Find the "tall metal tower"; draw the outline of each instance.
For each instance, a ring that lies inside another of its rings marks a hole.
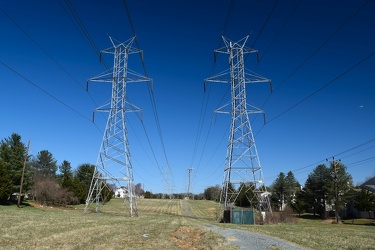
[[[164,167],[164,171],[162,174],[163,181],[164,187],[164,192],[162,196],[163,200],[164,199],[168,197],[170,198],[168,199],[173,199],[174,197],[173,193],[174,187],[172,182],[171,184],[170,177],[171,173],[170,166],[168,165],[165,166]]]
[[[248,104],[246,100],[246,84],[251,83],[256,83],[269,82],[272,87],[271,81],[249,70],[245,69],[244,62],[244,54],[257,53],[257,51],[251,48],[245,47],[249,35],[237,42],[235,42],[223,37],[225,47],[215,50],[215,60],[217,52],[229,55],[229,69],[205,80],[207,82],[221,82],[230,84],[231,92],[231,101],[218,109],[214,111],[220,113],[231,114],[230,132],[229,134],[227,152],[219,206],[219,214],[233,205],[240,193],[245,193],[251,204],[256,207],[261,211],[267,210],[271,211],[269,199],[263,177],[262,170],[249,119],[248,114],[260,113],[264,113],[264,111]]]
[[[110,102],[94,110],[94,112],[108,112],[109,114],[98,157],[86,202],[84,212],[87,212],[91,204],[96,203],[95,212],[98,212],[98,208],[100,201],[104,202],[106,188],[111,189],[108,183],[111,182],[116,184],[125,190],[125,196],[124,203],[129,202],[129,208],[130,216],[137,215],[137,208],[136,197],[134,191],[133,174],[126,122],[126,112],[137,112],[142,111],[137,107],[128,101],[126,94],[127,83],[132,82],[139,82],[150,81],[150,79],[139,74],[133,71],[128,68],[128,58],[130,54],[141,53],[141,51],[132,47],[135,37],[132,38],[122,43],[115,44],[115,40],[110,37],[110,40],[113,46],[100,52],[114,55],[114,64],[113,69],[109,69],[101,74],[88,80],[95,82],[110,82],[112,85],[112,94]]]
[[[193,169],[194,168],[190,168],[186,169],[188,170],[188,185],[187,189],[186,198],[190,198],[191,186],[191,173]]]

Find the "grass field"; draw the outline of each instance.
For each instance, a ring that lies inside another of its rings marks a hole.
[[[295,224],[257,225],[244,225],[220,224],[214,221],[217,203],[206,201],[160,200],[138,199],[138,217],[129,217],[128,209],[120,199],[113,199],[107,204],[100,207],[100,213],[83,214],[83,205],[67,208],[58,208],[42,207],[38,205],[19,208],[15,206],[0,206],[0,249],[97,249],[101,248],[114,249],[236,249],[235,247],[224,244],[225,238],[203,229],[202,225],[210,223],[222,227],[241,229],[271,235],[311,249],[375,249],[374,230],[374,226],[343,224],[336,225],[326,221],[306,219],[301,219]]]

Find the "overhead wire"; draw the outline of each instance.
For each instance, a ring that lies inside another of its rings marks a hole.
[[[196,153],[200,139],[202,131],[204,120],[204,118],[206,115],[208,105],[208,101],[210,96],[211,88],[209,87],[207,95],[207,99],[205,95],[204,94],[201,104],[200,114],[198,123],[198,127],[195,142],[191,161],[190,168],[192,168]],[[235,0],[231,0],[230,3],[227,13],[226,17],[222,31],[222,36],[225,36],[233,11],[235,4]],[[212,65],[210,75],[212,75],[215,70],[216,65],[216,61],[215,59]],[[207,137],[208,137],[211,130],[212,123],[212,119],[207,133]],[[218,43],[217,47],[219,48],[222,42],[222,37],[220,37],[218,41]],[[202,156],[204,152],[204,148],[202,151]]]
[[[278,85],[276,89],[280,87],[308,61],[327,43],[350,21],[351,20],[363,9],[369,1],[367,1],[348,19],[322,44],[301,64],[281,83],[283,84]],[[313,93],[306,97],[302,100],[285,111],[280,114],[269,121],[268,122],[272,121],[280,116],[309,98],[317,93],[334,82],[367,60],[375,54],[373,53],[372,53],[364,59],[353,66],[325,85],[323,86]],[[254,46],[264,28],[273,12],[278,2],[277,0],[265,22],[252,47]],[[287,20],[282,27],[282,29],[283,29],[289,20],[292,15],[298,7],[301,1],[299,1],[289,16]],[[263,124],[263,127],[258,131],[257,135],[264,126]],[[269,98],[269,96],[266,101],[266,103]],[[262,106],[262,108],[265,104],[265,102]]]
[[[337,29],[333,33],[305,60],[294,70],[282,81],[282,83],[275,88],[274,91],[281,87],[284,83],[288,80],[308,61],[324,46],[341,30],[357,15],[358,15],[361,10],[370,2],[368,0],[358,9]],[[267,122],[267,124],[281,116],[292,109],[311,97],[340,78],[342,77],[358,66],[366,61],[375,55],[375,52],[371,53],[363,59],[346,70],[338,76],[321,87],[320,88],[304,98],[302,100],[288,108],[278,115]],[[309,165],[305,167],[294,170],[294,172],[311,167],[324,161],[322,160],[315,163]],[[265,102],[263,103],[262,108],[264,107],[271,95],[271,93],[267,98]],[[265,126],[265,123],[255,135],[256,137]],[[345,151],[337,155],[347,152]],[[346,150],[348,151],[352,149]]]
[[[148,92],[151,102],[151,104],[157,128],[159,139],[162,147],[165,160],[168,167],[169,168],[170,166],[163,137],[158,113],[155,98],[154,96],[152,82],[150,82],[148,86]],[[123,5],[125,9],[128,20],[134,37],[135,37],[135,41],[137,49],[140,50],[140,48],[138,40],[135,29],[126,0],[123,0]],[[145,76],[149,79],[146,67],[144,60],[144,57],[140,54],[141,61]],[[164,179],[166,180],[165,176],[162,172],[159,165],[158,166],[159,170]],[[151,148],[152,148],[151,142],[150,141],[147,134],[148,141]],[[142,125],[144,129],[144,130],[146,134],[146,130],[142,120]],[[156,157],[154,153],[153,151],[153,153],[156,159]]]
[[[359,7],[354,13],[339,26],[325,41],[316,49],[300,64],[290,73],[281,81],[281,83],[274,88],[272,93],[270,93],[263,104],[262,103],[261,109],[264,109],[263,108],[270,98],[272,94],[282,86],[294,75],[309,61],[332,39],[351,21],[354,17],[358,15],[363,8],[371,1],[367,0],[364,4]],[[255,116],[254,120],[255,120],[257,116]],[[299,5],[298,3],[297,8]]]
[[[373,138],[371,139],[366,141],[355,146],[338,153],[336,153],[330,156],[315,162],[306,166],[291,170],[292,173],[297,174],[306,173],[304,172],[310,171],[310,168],[316,166],[321,163],[324,162],[326,162],[328,158],[333,157],[342,159],[347,158],[354,155],[358,154],[367,150],[371,148],[374,148],[375,146],[372,146],[364,149],[355,153],[342,157],[337,157],[339,156],[354,150],[362,147],[373,142],[375,142],[375,138]],[[269,176],[271,177],[267,177],[267,179],[269,179],[277,176]],[[302,170],[305,170],[302,172],[298,172]]]
[[[285,110],[274,117],[272,119],[268,120],[267,124],[268,124],[278,118],[291,110],[310,98],[319,92],[347,74],[368,60],[375,55],[375,51],[374,51],[358,62],[350,67],[330,81],[325,84],[318,89],[313,92],[296,103]],[[259,134],[259,133],[265,126],[264,124],[256,134],[255,136]]]
[[[211,91],[211,84],[208,89],[207,98],[205,94],[201,103],[200,115],[198,123],[197,132],[195,139],[192,157],[191,159],[190,168],[193,168],[194,161],[195,159],[202,133],[203,126],[206,115],[208,104],[209,99]],[[226,16],[222,31],[221,37],[219,38],[217,47],[219,48],[223,42],[222,37],[225,36],[227,29],[229,25],[235,4],[235,0],[231,0],[229,6]],[[199,173],[201,161],[207,145],[208,138],[211,132],[212,126],[212,119],[211,119],[208,130],[206,136],[205,142],[201,154],[200,159],[192,177],[192,179],[194,182],[198,173]],[[215,70],[216,64],[216,60],[214,60],[211,69],[210,75],[212,75]],[[206,87],[205,90],[206,93]],[[228,89],[229,91],[229,86]]]
[[[89,44],[95,54],[100,57],[103,64],[108,71],[109,67],[106,63],[104,58],[102,57],[101,57],[101,53],[91,36],[78,14],[75,8],[69,0],[64,0],[65,3],[73,17],[75,21],[75,23],[73,20],[73,22],[77,29]],[[140,120],[148,142],[152,152],[155,161],[160,171],[161,171],[160,167],[153,148],[148,135],[144,124],[142,119],[137,115]],[[130,16],[128,15],[132,30],[135,36],[135,31]],[[142,64],[147,78],[147,72],[144,64],[143,57],[141,57],[142,59]],[[139,48],[138,41],[136,38],[135,41],[137,45],[138,50],[140,50]],[[70,16],[64,7],[64,9],[66,13],[70,18]],[[146,153],[147,154],[146,150],[144,148],[142,144],[142,147]],[[127,7],[126,5],[127,13],[128,11]]]
[[[96,54],[99,58],[101,53],[87,29],[81,19],[72,3],[68,0],[64,0],[65,3],[73,17],[75,21],[76,22],[73,22],[77,29],[85,39],[88,43],[89,45],[92,49],[95,54]],[[101,61],[107,70],[110,68],[103,58]],[[59,2],[68,16],[70,17],[63,5]]]
[[[2,61],[0,61],[1,64],[24,80],[50,97],[67,108],[83,118],[91,122],[91,119],[87,117],[80,112],[75,109],[64,102],[41,87],[11,67],[7,64]],[[94,124],[97,129],[102,133],[98,126],[95,124]]]
[[[105,62],[105,58],[101,57],[101,53],[82,21],[74,7],[69,0],[65,0],[66,5],[67,5],[69,10],[74,18],[75,22],[73,22],[75,25],[77,29],[86,40],[88,42],[95,54],[101,58],[101,61],[108,71],[109,67]],[[157,159],[153,148],[151,143],[143,121],[139,116],[138,113],[137,115],[140,120],[147,139],[149,145],[153,156],[157,166],[158,166],[160,172],[162,171],[161,170]],[[131,23],[131,27],[134,34],[135,32],[132,23],[131,19],[129,17],[129,22]],[[144,63],[143,59],[142,57],[142,63],[147,77],[147,72]],[[147,156],[150,160],[150,158],[147,153],[142,144],[141,145],[142,147]],[[67,14],[68,14],[66,10],[64,9]],[[139,50],[139,46],[137,45],[137,46]],[[138,140],[140,139],[136,136]],[[137,44],[137,40],[135,40],[136,42]],[[128,96],[127,99],[129,100]],[[129,125],[131,126],[130,122]]]
[[[270,49],[277,39],[288,23],[293,15],[300,5],[302,1],[303,0],[299,0],[295,6],[292,11],[287,18],[279,30],[268,45],[264,51],[262,55],[260,55],[258,64],[255,67],[254,71],[256,71],[258,67],[262,61],[263,57],[267,54],[268,50]],[[261,109],[264,109],[263,108],[275,90],[274,88],[268,95],[265,101],[261,106]],[[259,114],[256,114],[253,119],[252,123],[254,123]]]
[[[85,91],[85,87],[80,84],[80,82],[61,64],[49,53],[24,29],[10,16],[0,7],[0,10],[12,21],[14,25],[16,25],[18,29],[22,31],[41,51],[55,64],[67,75],[82,89],[86,92],[90,98],[93,103],[97,106],[98,106],[93,98],[91,94],[86,91]]]
[[[346,169],[354,168],[352,167],[357,167],[361,165],[366,164],[370,162],[375,161],[375,156],[370,157],[365,159],[362,159],[357,161],[346,164],[342,164],[346,167]],[[308,178],[308,176],[302,179],[300,179],[306,181]],[[308,171],[312,171],[311,170],[307,170],[303,172],[304,173]],[[297,173],[300,174],[301,174],[301,173]]]
[[[229,23],[233,10],[235,2],[236,1],[231,1],[230,4],[224,25],[223,29],[222,36],[224,36],[228,27]],[[262,27],[257,37],[254,42],[252,47],[253,47],[262,33],[267,24],[275,9],[277,5],[279,0],[276,0],[276,1],[262,26]],[[207,135],[199,162],[198,167],[199,168],[204,152],[207,142],[208,137],[211,130],[212,123],[212,119],[210,125]],[[218,106],[221,104],[227,94],[230,90],[230,86],[228,86],[227,90],[221,100]],[[214,68],[216,62],[215,60],[211,71],[211,75],[213,74]],[[222,40],[222,38],[220,38],[218,47],[220,47],[220,43]],[[198,172],[198,168],[196,172],[195,170],[195,174],[194,176],[195,178]],[[193,157],[194,159],[195,154],[194,152]],[[214,154],[217,151],[215,150]],[[198,127],[201,128],[201,126]],[[193,149],[196,150],[196,149],[197,148]]]
[[[262,58],[266,55],[269,50],[273,45],[284,29],[289,22],[291,18],[294,14],[300,5],[302,1],[303,0],[299,0],[290,13],[285,21],[282,25],[279,30],[271,40],[271,41],[263,52],[260,56],[259,58],[259,62],[256,66],[254,71],[256,71],[257,68],[262,61]]]
[[[128,120],[127,124],[129,124],[130,129],[134,132],[132,133],[135,137],[139,143],[139,144],[145,153],[148,159],[151,161],[151,157],[148,154],[141,141],[137,135],[134,128],[133,127],[132,125]],[[156,157],[155,153],[151,147],[151,149],[152,153],[157,166],[158,166],[160,170],[160,167],[158,161]],[[145,130],[145,127],[143,122],[141,118],[140,121],[144,130]],[[150,140],[146,131],[144,131],[147,139],[149,142]],[[145,171],[146,172],[151,175],[148,171],[144,169]],[[150,142],[149,144],[151,144]]]
[[[157,109],[152,87],[150,83],[149,85],[149,94],[151,99],[153,111],[157,126],[159,136],[163,149],[165,159],[167,163],[167,165],[169,165],[168,156],[167,158],[166,150],[163,137],[162,135],[160,123]],[[140,50],[138,39],[136,35],[135,29],[133,24],[128,6],[126,0],[123,0],[123,2],[131,28],[133,35],[135,38],[136,45],[138,50]],[[146,68],[143,56],[141,55],[140,54],[141,58],[142,66],[146,77],[148,78],[148,74]]]
[[[363,8],[371,1],[369,0],[367,0],[364,4],[360,6],[360,8],[355,11],[347,20],[343,22],[341,26],[332,33],[323,43],[306,58],[298,67],[289,74],[288,75],[279,85],[275,87],[275,91],[279,88],[287,81],[303,66],[314,56],[334,37],[351,21],[354,17],[358,15]]]
[[[270,12],[262,26],[262,27],[256,38],[253,43],[251,47],[249,48],[254,48],[254,47],[256,43],[263,31],[267,24],[275,9],[279,1],[280,0],[276,0],[276,1],[273,6]],[[246,57],[245,58],[245,62],[246,60],[246,59],[249,54],[248,53]]]

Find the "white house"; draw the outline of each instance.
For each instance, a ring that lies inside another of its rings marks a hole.
[[[128,189],[125,187],[123,186],[115,190],[114,195],[115,198],[127,198],[129,197],[128,193]],[[141,198],[141,199],[145,197],[142,195],[136,195],[136,198]]]
[[[124,198],[128,197],[128,191],[126,187],[121,187],[115,190],[115,197],[118,198]]]

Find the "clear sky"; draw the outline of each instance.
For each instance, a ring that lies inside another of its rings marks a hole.
[[[270,186],[279,173],[293,171],[298,181],[303,185],[308,175],[319,163],[326,163],[325,159],[334,156],[347,166],[355,185],[375,174],[375,30],[375,1],[309,1],[305,0],[255,1],[197,1],[142,1],[128,0],[127,5],[140,49],[144,51],[144,61],[148,76],[153,80],[153,92],[163,143],[160,139],[147,83],[128,84],[128,98],[137,106],[143,109],[144,132],[139,118],[133,114],[128,114],[129,136],[135,183],[142,183],[145,189],[155,193],[164,191],[161,175],[168,163],[173,175],[169,177],[174,186],[174,192],[185,192],[188,179],[187,168],[192,168],[192,192],[199,193],[209,186],[221,184],[223,174],[230,119],[228,115],[214,114],[213,110],[229,101],[228,84],[210,83],[204,93],[203,80],[228,68],[228,58],[220,54],[214,64],[213,50],[223,46],[221,35],[236,41],[250,34],[247,46],[258,50],[261,59],[259,63],[254,55],[246,56],[246,67],[272,80],[274,91],[271,95],[267,84],[248,85],[248,102],[265,110],[268,122],[265,126],[261,117],[250,117],[266,184]],[[69,160],[74,168],[83,163],[96,163],[106,121],[105,117],[97,113],[94,125],[91,121],[93,109],[109,101],[111,88],[109,83],[90,83],[89,93],[85,92],[86,80],[103,72],[105,68],[80,27],[84,27],[98,50],[111,47],[109,36],[123,42],[134,35],[122,0],[68,1],[1,1],[0,6],[1,49],[0,54],[0,139],[6,138],[14,132],[21,135],[24,143],[31,138],[31,154],[35,155],[42,150],[49,150],[60,165],[63,160]],[[128,66],[137,72],[145,74],[138,55],[133,55]],[[112,58],[105,56],[105,62],[112,67]]]

